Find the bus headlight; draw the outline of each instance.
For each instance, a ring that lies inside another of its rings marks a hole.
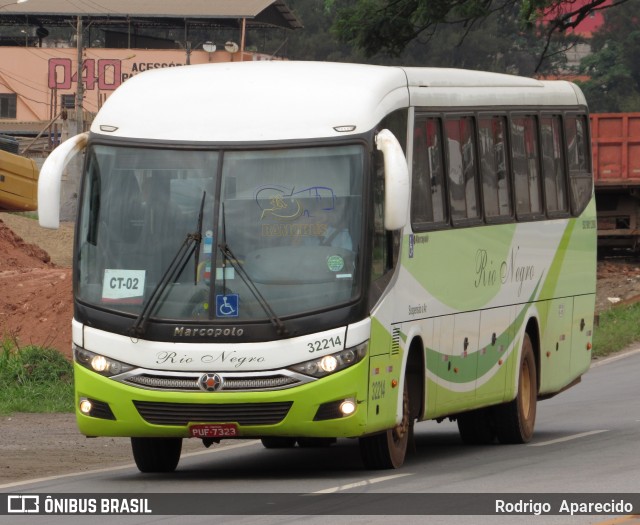
[[[76,362],[88,369],[104,376],[109,377],[123,373],[133,369],[134,367],[130,365],[99,354],[95,353],[74,345],[74,357]]]
[[[289,367],[290,370],[307,375],[318,378],[343,370],[359,362],[366,356],[368,348],[368,341],[357,346],[301,363]]]

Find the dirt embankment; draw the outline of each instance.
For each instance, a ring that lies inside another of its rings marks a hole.
[[[55,348],[70,357],[71,349],[72,289],[71,268],[71,257],[73,230],[72,225],[64,225],[57,231],[41,229],[38,222],[26,217],[2,213],[0,217],[0,337],[9,338],[19,346],[36,345]]]

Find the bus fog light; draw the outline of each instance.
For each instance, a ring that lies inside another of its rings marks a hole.
[[[345,417],[354,413],[356,409],[356,404],[354,400],[352,399],[348,399],[344,401],[343,401],[340,406],[340,410]]]
[[[337,359],[333,355],[329,355],[322,358],[320,362],[320,366],[324,371],[329,373],[335,371],[338,365]]]
[[[85,398],[81,398],[79,405],[80,412],[86,415],[90,414],[92,407],[92,402]]]

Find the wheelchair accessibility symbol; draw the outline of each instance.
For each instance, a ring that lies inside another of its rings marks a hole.
[[[230,294],[228,295],[216,295],[216,317],[238,317],[239,313],[239,294]]]

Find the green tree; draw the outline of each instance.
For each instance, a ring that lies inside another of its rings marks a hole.
[[[511,18],[515,12],[514,20],[521,31],[529,31],[536,36],[540,52],[534,71],[540,71],[543,67],[545,59],[556,54],[559,48],[555,36],[575,27],[594,10],[603,8],[608,0],[587,0],[580,2],[561,0],[324,0],[335,16],[334,29],[342,41],[350,43],[370,57],[382,52],[395,56],[401,55],[411,42],[419,38],[431,38],[440,26],[457,26],[465,39],[472,30],[490,17],[501,13]],[[612,0],[612,7],[622,4],[630,0]],[[545,25],[538,23],[544,18]]]
[[[523,29],[519,21],[519,12],[515,9],[494,12],[480,22],[467,29],[457,25],[442,24],[433,28],[429,34],[423,35],[408,44],[400,56],[401,62],[413,65],[477,69],[531,76],[537,73],[553,74],[566,67],[566,56],[563,52],[578,39],[574,36],[557,35],[549,47],[545,59],[540,63],[539,57],[542,53],[546,44],[533,29]]]
[[[595,112],[627,112],[640,111],[640,41],[640,0],[629,0],[627,4],[615,10],[611,10],[605,13],[605,22],[599,31],[594,34],[591,43],[592,53],[581,61],[580,71],[591,79],[581,84],[591,110]]]

